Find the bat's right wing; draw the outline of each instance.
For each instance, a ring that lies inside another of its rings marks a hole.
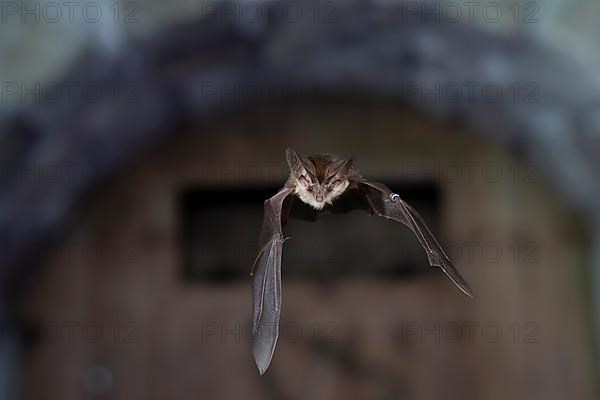
[[[281,267],[282,245],[285,240],[282,231],[282,209],[284,209],[284,200],[294,191],[285,187],[264,203],[264,218],[261,232],[259,253],[254,263],[252,272],[253,280],[253,334],[254,338],[253,355],[260,374],[264,374],[271,361],[278,337],[281,306]]]

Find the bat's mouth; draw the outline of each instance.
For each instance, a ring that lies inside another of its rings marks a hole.
[[[319,210],[323,209],[324,208],[326,204],[325,202],[321,200],[321,201],[318,200],[314,202],[313,207]]]

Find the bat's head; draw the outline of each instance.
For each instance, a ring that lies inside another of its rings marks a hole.
[[[333,200],[340,196],[349,187],[349,179],[352,169],[352,159],[340,159],[330,156],[307,156],[298,155],[293,149],[286,149],[286,158],[291,172],[291,176],[295,184],[295,194],[305,203],[319,210],[323,208],[326,204],[332,204]]]

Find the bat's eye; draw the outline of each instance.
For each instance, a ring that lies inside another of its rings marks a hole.
[[[306,189],[310,192],[314,192],[312,191],[314,190],[312,186],[310,186]]]

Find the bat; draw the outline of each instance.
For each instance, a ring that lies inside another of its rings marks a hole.
[[[366,210],[371,214],[402,223],[412,231],[425,251],[430,265],[439,267],[463,293],[473,298],[471,289],[452,264],[448,257],[419,214],[397,194],[383,184],[363,178],[353,166],[353,160],[327,155],[302,156],[291,149],[286,149],[286,158],[290,171],[289,177],[284,185],[275,195],[264,202],[264,217],[259,242],[259,251],[252,268],[253,314],[253,356],[260,374],[264,374],[270,364],[278,338],[281,309],[281,263],[283,242],[288,239],[283,236],[283,228],[294,208],[294,203],[299,200],[315,212],[315,218],[339,207],[341,213],[356,209]]]

